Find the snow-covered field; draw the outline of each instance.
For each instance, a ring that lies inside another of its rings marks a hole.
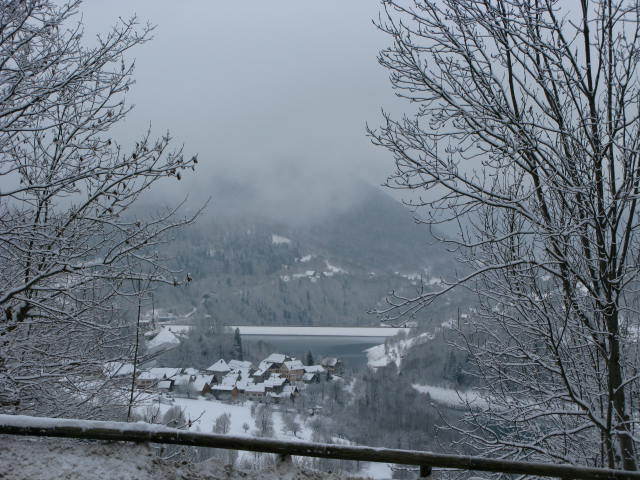
[[[179,406],[183,411],[187,420],[191,422],[191,427],[187,428],[193,432],[212,433],[216,419],[223,414],[229,414],[231,423],[229,435],[252,435],[255,429],[254,421],[251,415],[251,406],[253,402],[247,401],[242,404],[231,404],[212,399],[206,399],[202,397],[194,399],[176,397],[171,404],[160,403],[153,401],[144,406],[138,407],[138,412],[143,413],[148,408],[159,409],[160,415],[164,415],[172,406]],[[283,423],[280,411],[274,411],[273,419],[274,427],[274,438],[293,440],[311,440],[311,432],[305,424],[303,419],[297,418],[301,428],[296,437],[287,432],[283,432]],[[251,428],[246,432],[243,427],[245,423]]]
[[[241,404],[231,404],[215,400],[206,399],[201,397],[197,399],[175,398],[173,404],[167,404],[150,401],[146,406],[139,407],[139,411],[143,413],[145,408],[150,406],[155,409],[159,409],[161,416],[172,406],[178,406],[183,409],[187,420],[191,420],[192,424],[188,429],[195,432],[212,433],[216,418],[225,413],[230,415],[230,435],[254,435],[256,427],[251,414],[251,406],[253,402],[247,401]],[[281,411],[275,410],[273,416],[274,438],[291,441],[312,441],[312,431],[305,418],[298,416],[296,420],[300,427],[295,437],[291,432],[285,431]],[[360,475],[375,479],[390,479],[392,472],[387,464],[380,464],[363,462]],[[334,442],[341,444],[351,444],[348,440],[335,437]],[[250,452],[240,452],[240,460],[245,456],[251,456]],[[243,427],[245,423],[250,427],[246,432]]]
[[[377,345],[366,350],[367,353],[368,365],[373,368],[384,367],[394,362],[399,367],[406,352],[414,346],[434,338],[434,334],[430,333],[424,333],[414,337],[403,339],[387,344]]]

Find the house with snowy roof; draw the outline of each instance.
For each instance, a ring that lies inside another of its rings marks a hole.
[[[214,375],[197,375],[190,385],[191,391],[198,395],[206,395],[212,392],[212,388],[215,384],[214,383]]]
[[[265,397],[266,393],[265,383],[260,383],[258,384],[247,385],[245,389],[245,394],[247,398],[254,399],[260,399]]]
[[[285,385],[289,384],[289,380],[287,378],[277,375],[272,375],[267,379],[263,383],[267,392],[281,393]]]
[[[174,386],[174,382],[173,378],[168,380],[164,380],[160,381],[156,384],[156,389],[160,392],[169,392],[173,390]]]
[[[153,339],[147,341],[146,345],[148,353],[153,353],[173,348],[180,344],[180,340],[178,336],[173,332],[166,328],[162,328],[159,333],[152,338]]]
[[[228,367],[232,370],[249,370],[253,368],[252,362],[248,361],[244,361],[232,359],[228,363]]]
[[[211,392],[217,400],[234,400],[238,397],[239,393],[238,389],[236,385],[212,385],[211,388]]]
[[[302,381],[307,384],[315,383],[319,383],[320,381],[320,374],[316,372],[306,372],[302,377]]]
[[[174,378],[182,373],[182,368],[160,367],[155,367],[148,370],[149,373],[159,380]]]
[[[180,374],[172,378],[174,382],[174,388],[177,392],[187,394],[189,393],[191,388],[191,384],[194,380],[196,376],[187,374]]]
[[[293,359],[292,357],[283,354],[277,353],[272,353],[260,363],[259,370],[263,365],[270,364],[267,368],[267,371],[274,373],[281,373],[284,363]]]
[[[250,375],[253,380],[257,383],[263,382],[265,380],[271,375],[270,368],[272,364],[264,361],[260,363],[259,368]]]
[[[286,378],[292,382],[296,381],[300,381],[305,372],[305,367],[300,360],[290,360],[284,362],[280,370],[282,376]]]
[[[135,381],[137,387],[141,389],[148,390],[152,388],[158,381],[158,379],[148,371],[140,373],[137,377]]]
[[[306,365],[308,366],[304,366],[305,373],[319,373],[317,374],[325,373],[325,370],[323,366],[319,365]]]
[[[231,371],[231,369],[228,364],[223,360],[225,359],[220,359],[212,365],[206,369],[207,374],[208,373],[221,374],[225,374]]]
[[[268,393],[269,398],[275,403],[279,403],[284,400],[295,401],[295,397],[300,393],[297,387],[293,385],[285,385],[282,392],[278,393],[272,392]]]
[[[330,374],[340,373],[343,368],[343,364],[341,360],[335,357],[326,357],[322,359],[321,364]]]
[[[228,373],[223,377],[219,383],[221,384],[219,385],[235,385],[238,381],[240,378],[240,374],[237,372],[231,372],[229,373]]]

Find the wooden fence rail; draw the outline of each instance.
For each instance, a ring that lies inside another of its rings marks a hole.
[[[155,425],[140,423],[110,422],[47,418],[12,415],[0,415],[0,434],[58,437],[101,440],[161,443],[272,453],[276,454],[399,464],[420,466],[423,474],[431,467],[441,467],[480,471],[530,475],[568,479],[601,480],[640,480],[640,472],[596,468],[559,464],[534,463],[435,453],[420,451],[326,444],[298,441],[287,441],[263,438],[197,433]]]

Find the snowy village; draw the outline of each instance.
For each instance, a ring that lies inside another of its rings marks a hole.
[[[338,378],[337,375],[341,373],[341,361],[334,357],[326,357],[317,365],[305,365],[298,359],[279,353],[273,353],[259,363],[257,367],[248,361],[220,359],[204,370],[187,367],[170,368],[166,367],[156,367],[134,371],[134,365],[115,362],[105,364],[104,374],[111,378],[130,378],[135,375],[135,387],[140,391],[157,393],[167,399],[174,397],[194,398],[201,397],[225,401],[251,400],[276,403],[287,401],[293,402],[305,385]]]

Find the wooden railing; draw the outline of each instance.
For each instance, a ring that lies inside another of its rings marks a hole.
[[[421,477],[428,475],[433,467],[439,467],[502,473],[590,480],[640,480],[640,472],[617,470],[560,464],[535,463],[407,450],[316,443],[299,441],[287,441],[263,438],[197,433],[144,423],[107,422],[67,419],[57,419],[11,415],[0,415],[0,434],[58,437],[101,440],[162,443],[272,453],[284,456],[302,456],[420,466]]]

